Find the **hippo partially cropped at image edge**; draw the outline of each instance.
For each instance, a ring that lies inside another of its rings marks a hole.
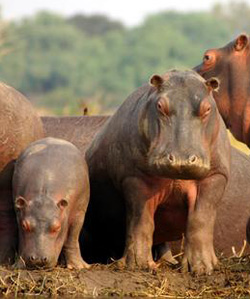
[[[32,143],[24,151],[17,160],[13,177],[13,197],[16,211],[19,230],[19,257],[18,267],[39,268],[50,268],[56,265],[61,251],[63,254],[68,268],[73,268],[80,269],[89,267],[81,257],[79,243],[78,239],[83,223],[89,199],[89,188],[88,169],[86,163],[82,158],[80,151],[72,144],[64,140],[49,137]]]
[[[241,34],[234,40],[221,48],[207,50],[204,54],[202,63],[193,69],[206,79],[217,77],[220,82],[220,86],[219,90],[213,93],[216,103],[226,125],[236,139],[247,144],[250,148],[250,67],[250,43],[249,36],[245,34]]]
[[[17,227],[16,220],[12,198],[12,186],[11,186],[14,163],[21,152],[32,142],[43,137],[44,135],[42,122],[29,101],[20,93],[11,87],[3,83],[0,83],[0,156],[0,264],[8,264],[13,263],[15,256],[17,241]]]
[[[213,246],[213,235],[216,212],[225,191],[230,171],[230,146],[225,126],[220,116],[212,96],[212,90],[218,89],[218,81],[214,79],[206,81],[192,71],[171,71],[162,76],[155,75],[150,79],[150,85],[141,87],[130,96],[97,134],[86,153],[86,157],[89,168],[91,187],[91,197],[86,227],[92,235],[92,240],[96,239],[100,244],[111,243],[115,248],[118,234],[124,234],[126,226],[125,250],[121,262],[130,268],[155,268],[151,251],[152,245],[180,239],[184,232],[186,238],[183,264],[187,268],[188,264],[193,272],[211,272],[217,262]]]

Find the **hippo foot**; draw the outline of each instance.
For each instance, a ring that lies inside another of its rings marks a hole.
[[[213,269],[215,269],[218,263],[218,260],[215,254],[213,249],[209,250],[208,249],[201,251],[193,249],[193,251],[190,246],[185,247],[185,251],[182,263],[183,268],[183,272],[187,272],[189,271],[195,274],[199,275],[206,274],[210,275],[212,273]]]
[[[144,261],[146,262],[135,260],[137,261],[131,259],[127,256],[120,259],[116,262],[118,269],[123,270],[123,269],[132,270],[140,270],[151,271],[155,271],[158,267],[159,265],[154,262],[153,260],[151,261]]]
[[[72,259],[67,259],[66,264],[68,269],[89,269],[90,267],[91,266],[82,259],[80,258],[70,258]]]

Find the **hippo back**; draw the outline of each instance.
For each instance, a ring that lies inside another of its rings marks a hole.
[[[51,137],[60,138],[66,140],[73,143],[82,153],[86,153],[85,152],[88,146],[93,139],[95,135],[109,118],[109,116],[73,116],[69,117],[66,116],[62,117],[42,117],[42,121],[44,126],[45,132],[46,137]]]

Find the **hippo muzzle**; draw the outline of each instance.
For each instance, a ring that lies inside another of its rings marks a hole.
[[[202,178],[206,176],[210,169],[210,165],[209,160],[204,158],[199,155],[193,154],[188,155],[184,157],[180,155],[172,153],[168,153],[163,157],[157,158],[153,158],[151,162],[155,165],[156,169],[163,175],[171,178],[178,179],[198,179]]]

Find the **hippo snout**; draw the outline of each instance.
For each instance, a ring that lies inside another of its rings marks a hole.
[[[153,162],[156,166],[157,170],[166,176],[171,178],[178,179],[196,179],[204,177],[210,169],[210,165],[209,160],[202,157],[201,155],[192,153],[193,154],[181,155],[171,152],[163,156],[159,157],[153,159]]]
[[[38,268],[50,268],[54,266],[54,265],[50,259],[46,256],[41,256],[31,255],[23,259],[27,268],[33,268],[31,269]]]
[[[173,154],[172,155],[171,153],[167,155],[167,159],[170,165],[174,167],[186,166],[191,165],[201,166],[201,159],[196,155],[189,155],[186,159],[182,159],[178,158]]]

